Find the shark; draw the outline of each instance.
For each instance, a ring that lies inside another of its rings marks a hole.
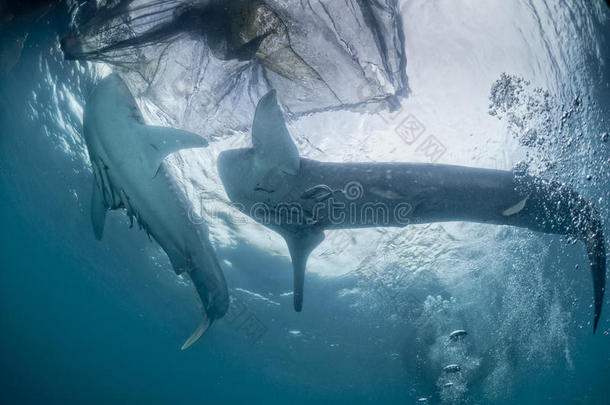
[[[506,171],[438,164],[414,163],[334,163],[317,161],[300,157],[297,148],[290,135],[276,93],[272,90],[259,100],[252,125],[252,148],[232,149],[221,152],[217,161],[219,175],[229,198],[237,208],[258,222],[280,234],[286,242],[291,258],[294,277],[294,307],[297,312],[302,310],[306,266],[309,255],[324,239],[324,232],[329,230],[376,227],[402,227],[410,224],[461,221],[520,227],[543,233],[566,235],[585,244],[593,278],[594,300],[594,333],[600,320],[606,280],[606,255],[602,221],[594,204],[564,184],[530,175],[522,170]]]
[[[222,317],[227,311],[229,304],[227,285],[221,268],[209,239],[209,232],[206,225],[190,219],[188,200],[181,192],[164,162],[165,157],[181,149],[206,147],[208,143],[204,138],[189,132],[170,128],[146,125],[134,98],[126,85],[118,75],[112,74],[100,81],[87,100],[83,117],[83,131],[94,176],[93,191],[91,201],[91,219],[95,237],[100,240],[103,235],[106,214],[108,210],[125,209],[133,227],[134,221],[164,250],[177,274],[187,273],[196,288],[203,318],[199,326],[181,348],[186,349],[198,340],[214,321]]]

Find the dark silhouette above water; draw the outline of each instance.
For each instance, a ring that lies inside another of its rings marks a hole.
[[[101,61],[138,72],[147,83],[153,82],[158,69],[153,66],[166,56],[172,61],[171,53],[165,53],[170,46],[186,38],[194,42],[183,42],[186,48],[200,41],[204,44],[203,56],[184,68],[188,70],[198,70],[192,63],[207,64],[207,54],[222,62],[212,74],[207,74],[205,78],[207,88],[218,87],[221,95],[227,92],[221,83],[235,84],[228,92],[243,92],[255,100],[271,88],[283,94],[292,112],[296,113],[348,108],[362,110],[361,105],[371,103],[393,108],[398,105],[397,97],[405,96],[408,92],[402,20],[395,0],[348,0],[341,4],[322,1],[216,0],[195,2],[186,4],[171,0],[159,0],[137,5],[131,0],[122,0],[113,6],[97,6],[87,3],[75,12],[72,30],[60,42],[66,59]],[[223,109],[233,110],[234,105],[224,105]]]

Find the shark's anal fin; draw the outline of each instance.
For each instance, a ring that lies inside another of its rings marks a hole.
[[[190,132],[166,127],[150,126],[143,125],[140,130],[141,134],[140,138],[143,143],[143,149],[150,165],[151,177],[156,175],[161,164],[165,157],[181,149],[199,148],[208,146],[207,140],[200,136]]]
[[[304,288],[304,281],[307,261],[309,254],[324,240],[324,234],[321,230],[315,229],[304,229],[295,233],[287,232],[283,232],[282,235],[286,241],[290,254],[293,268],[294,286],[293,299],[294,297],[294,307],[297,312],[302,311]]]
[[[267,171],[276,167],[288,174],[296,175],[300,167],[300,160],[298,151],[288,131],[281,108],[278,104],[275,90],[272,90],[262,97],[257,106],[252,128],[252,139],[255,159],[255,163],[258,169]]]
[[[103,193],[98,184],[95,181],[93,184],[93,190],[91,202],[91,217],[94,234],[97,240],[101,240],[103,233],[107,208],[104,202]]]

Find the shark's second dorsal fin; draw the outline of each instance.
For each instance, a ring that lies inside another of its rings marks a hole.
[[[277,167],[284,172],[293,175],[297,174],[300,166],[300,161],[298,151],[288,131],[281,108],[278,104],[275,90],[271,90],[264,96],[260,100],[257,106],[253,123],[252,132],[252,140],[256,164],[259,169],[269,170]]]
[[[151,171],[151,177],[155,176],[162,161],[169,155],[179,150],[184,149],[204,147],[208,146],[207,140],[200,136],[190,132],[166,127],[152,126],[143,126],[141,128],[141,139],[144,145],[143,149],[148,157]]]
[[[293,293],[294,297],[294,307],[297,312],[302,311],[304,288],[304,280],[307,260],[309,255],[324,239],[324,234],[322,230],[316,229],[304,229],[294,233],[286,231],[281,233],[287,244],[290,254],[292,263],[294,280],[294,289]]]

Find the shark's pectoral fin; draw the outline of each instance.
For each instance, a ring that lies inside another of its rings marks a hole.
[[[93,183],[93,190],[91,202],[91,217],[94,234],[97,240],[101,240],[103,233],[107,208],[104,202],[102,190],[100,188],[97,183]]]
[[[277,167],[286,173],[294,175],[298,173],[300,166],[300,160],[297,148],[291,138],[287,128],[281,108],[278,104],[275,90],[272,90],[261,98],[257,106],[253,123],[252,132],[252,138],[255,160],[257,168],[262,169],[266,171]]]
[[[297,312],[301,312],[302,308],[304,289],[304,280],[308,255],[324,240],[324,234],[321,230],[314,229],[301,230],[295,233],[289,232],[281,233],[286,241],[290,254],[293,268],[294,284],[294,290],[293,295],[294,303],[294,307]]]
[[[160,165],[165,157],[181,149],[186,149],[204,147],[208,146],[208,142],[202,137],[190,132],[171,128],[154,126],[142,126],[140,131],[142,134],[141,139],[143,143],[143,151],[147,157],[151,172],[151,177],[154,177],[157,173]]]

